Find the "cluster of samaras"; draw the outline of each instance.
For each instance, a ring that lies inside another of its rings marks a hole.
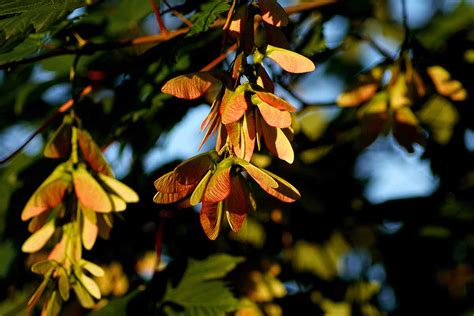
[[[32,307],[39,300],[50,281],[57,279],[57,286],[49,287],[49,298],[43,306],[43,312],[47,315],[55,315],[59,312],[62,301],[68,300],[71,286],[83,307],[91,308],[94,304],[94,298],[101,299],[99,287],[89,275],[96,276],[104,275],[102,269],[94,264],[82,259],[82,247],[91,250],[98,236],[108,238],[113,221],[112,213],[126,210],[126,203],[138,201],[138,195],[130,188],[113,177],[111,170],[100,149],[87,131],[78,128],[72,118],[68,116],[45,148],[44,155],[49,158],[70,158],[58,165],[48,178],[41,184],[28,201],[22,213],[22,220],[31,220],[28,229],[32,234],[21,247],[24,252],[31,253],[39,251],[49,244],[53,245],[47,259],[33,264],[32,271],[44,275],[44,280],[30,299],[28,306]]]
[[[224,27],[227,37],[237,40],[238,48],[231,72],[200,72],[179,76],[170,80],[163,86],[162,91],[176,97],[190,100],[205,96],[211,105],[210,112],[200,127],[206,131],[202,144],[206,141],[211,134],[217,134],[215,150],[190,159],[155,181],[155,186],[158,191],[154,198],[155,203],[172,203],[188,197],[192,206],[202,203],[200,218],[201,224],[208,238],[213,239],[217,238],[224,212],[232,230],[238,232],[249,210],[255,210],[255,203],[251,192],[248,187],[246,177],[254,179],[261,188],[271,195],[285,202],[292,202],[300,197],[298,190],[283,179],[250,163],[255,148],[260,149],[264,143],[269,152],[288,163],[293,163],[294,154],[290,141],[292,137],[292,114],[296,109],[286,101],[274,95],[274,85],[263,64],[266,58],[278,64],[283,70],[294,73],[303,73],[313,71],[315,67],[312,61],[301,55],[280,46],[286,46],[284,37],[279,27],[288,24],[288,18],[283,8],[275,0],[260,0],[257,5],[245,5],[230,13],[232,17]],[[259,25],[263,25],[267,38],[267,44],[261,47],[255,47],[254,34],[258,29]]]
[[[359,76],[356,86],[352,89],[340,95],[337,102],[340,107],[351,107],[360,106],[358,114],[362,124],[362,145],[368,145],[374,141],[380,133],[387,133],[391,130],[397,142],[412,153],[414,143],[424,144],[423,130],[413,108],[419,101],[423,101],[425,96],[429,94],[427,90],[431,87],[441,96],[456,101],[462,101],[466,99],[467,95],[466,91],[458,80],[452,80],[449,72],[441,66],[431,66],[426,68],[426,73],[415,68],[409,54],[405,53],[392,64],[382,64]]]

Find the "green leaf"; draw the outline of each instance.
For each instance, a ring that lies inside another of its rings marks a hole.
[[[210,0],[200,6],[200,11],[194,14],[190,19],[193,25],[190,31],[187,36],[191,36],[207,31],[209,28],[219,16],[221,14],[228,11],[230,7],[226,0]]]
[[[53,24],[61,20],[74,9],[84,5],[84,1],[78,0],[0,0],[0,27],[3,37],[3,41],[0,41],[0,46],[4,46],[6,41],[16,36],[20,37],[24,37],[33,32],[44,32]]]
[[[238,308],[239,302],[232,294],[223,281],[213,279],[224,277],[229,271],[234,269],[237,264],[243,261],[243,258],[230,256],[226,254],[216,254],[202,261],[194,260],[190,260],[188,268],[184,274],[179,284],[174,289],[169,284],[163,302],[173,302],[185,308],[184,315],[223,315],[227,312],[235,311]]]

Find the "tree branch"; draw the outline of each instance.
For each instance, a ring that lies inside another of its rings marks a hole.
[[[144,36],[130,39],[124,39],[113,42],[97,43],[90,42],[81,47],[65,48],[61,47],[36,56],[29,57],[24,59],[0,65],[0,69],[8,69],[19,65],[28,64],[58,56],[79,54],[84,55],[91,55],[97,52],[117,49],[132,46],[147,44],[158,44],[172,39],[180,35],[188,33],[190,31],[190,27],[184,27],[171,31],[165,32],[155,35]],[[310,2],[287,7],[284,10],[290,15],[312,10],[322,6],[338,2],[337,0],[315,0]],[[224,26],[226,22],[226,19],[219,19],[209,27],[213,29],[219,28]]]

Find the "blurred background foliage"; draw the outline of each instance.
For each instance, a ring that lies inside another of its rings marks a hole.
[[[406,21],[411,35],[409,53],[416,67],[440,65],[465,87],[468,97],[456,102],[431,94],[413,104],[423,128],[424,146],[416,144],[410,154],[395,141],[391,132],[380,136],[368,147],[359,146],[360,124],[355,109],[336,106],[337,96],[355,84],[357,76],[398,55],[405,38],[401,0],[348,0],[328,4],[316,9],[291,16],[290,24],[283,29],[293,50],[305,54],[317,64],[316,72],[301,76],[286,75],[276,68],[270,70],[278,84],[276,92],[301,109],[294,117],[296,163],[289,165],[262,152],[254,157],[254,163],[276,172],[296,186],[303,193],[300,201],[287,205],[257,193],[258,210],[250,215],[238,235],[226,228],[216,242],[209,241],[201,230],[197,211],[177,205],[161,206],[152,203],[154,180],[176,166],[178,162],[196,154],[200,139],[199,126],[209,107],[197,101],[184,101],[160,93],[163,82],[177,75],[199,70],[221,54],[221,29],[206,29],[222,11],[211,13],[209,8],[227,3],[223,0],[193,1],[168,0],[171,6],[197,24],[191,33],[158,44],[124,45],[122,40],[159,33],[149,1],[141,0],[25,0],[19,1],[1,0],[0,11],[0,159],[14,150],[60,105],[91,83],[96,92],[80,100],[75,109],[87,129],[104,149],[117,177],[140,194],[140,203],[131,206],[118,217],[109,240],[99,240],[95,248],[83,255],[102,265],[107,275],[97,281],[104,296],[91,314],[114,315],[219,315],[230,312],[239,315],[473,315],[474,299],[474,109],[472,103],[474,74],[474,1],[463,0],[406,0]],[[25,303],[40,280],[28,271],[37,258],[21,253],[20,247],[28,235],[27,224],[20,221],[20,213],[30,195],[54,168],[56,163],[40,155],[45,142],[61,122],[59,118],[13,159],[0,167],[0,315],[17,315],[24,312]],[[163,4],[165,25],[172,31],[183,24]],[[63,315],[83,314],[79,304],[72,299],[64,308]],[[162,252],[159,261],[155,252],[157,229],[163,229]],[[69,81],[71,64],[75,66],[75,81]],[[299,1],[280,1],[284,7]],[[229,66],[230,58],[221,67]]]

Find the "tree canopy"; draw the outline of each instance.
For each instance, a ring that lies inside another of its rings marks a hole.
[[[0,315],[241,315],[472,315],[474,311],[474,114],[472,103],[474,74],[474,5],[471,1],[349,0],[0,0]]]

